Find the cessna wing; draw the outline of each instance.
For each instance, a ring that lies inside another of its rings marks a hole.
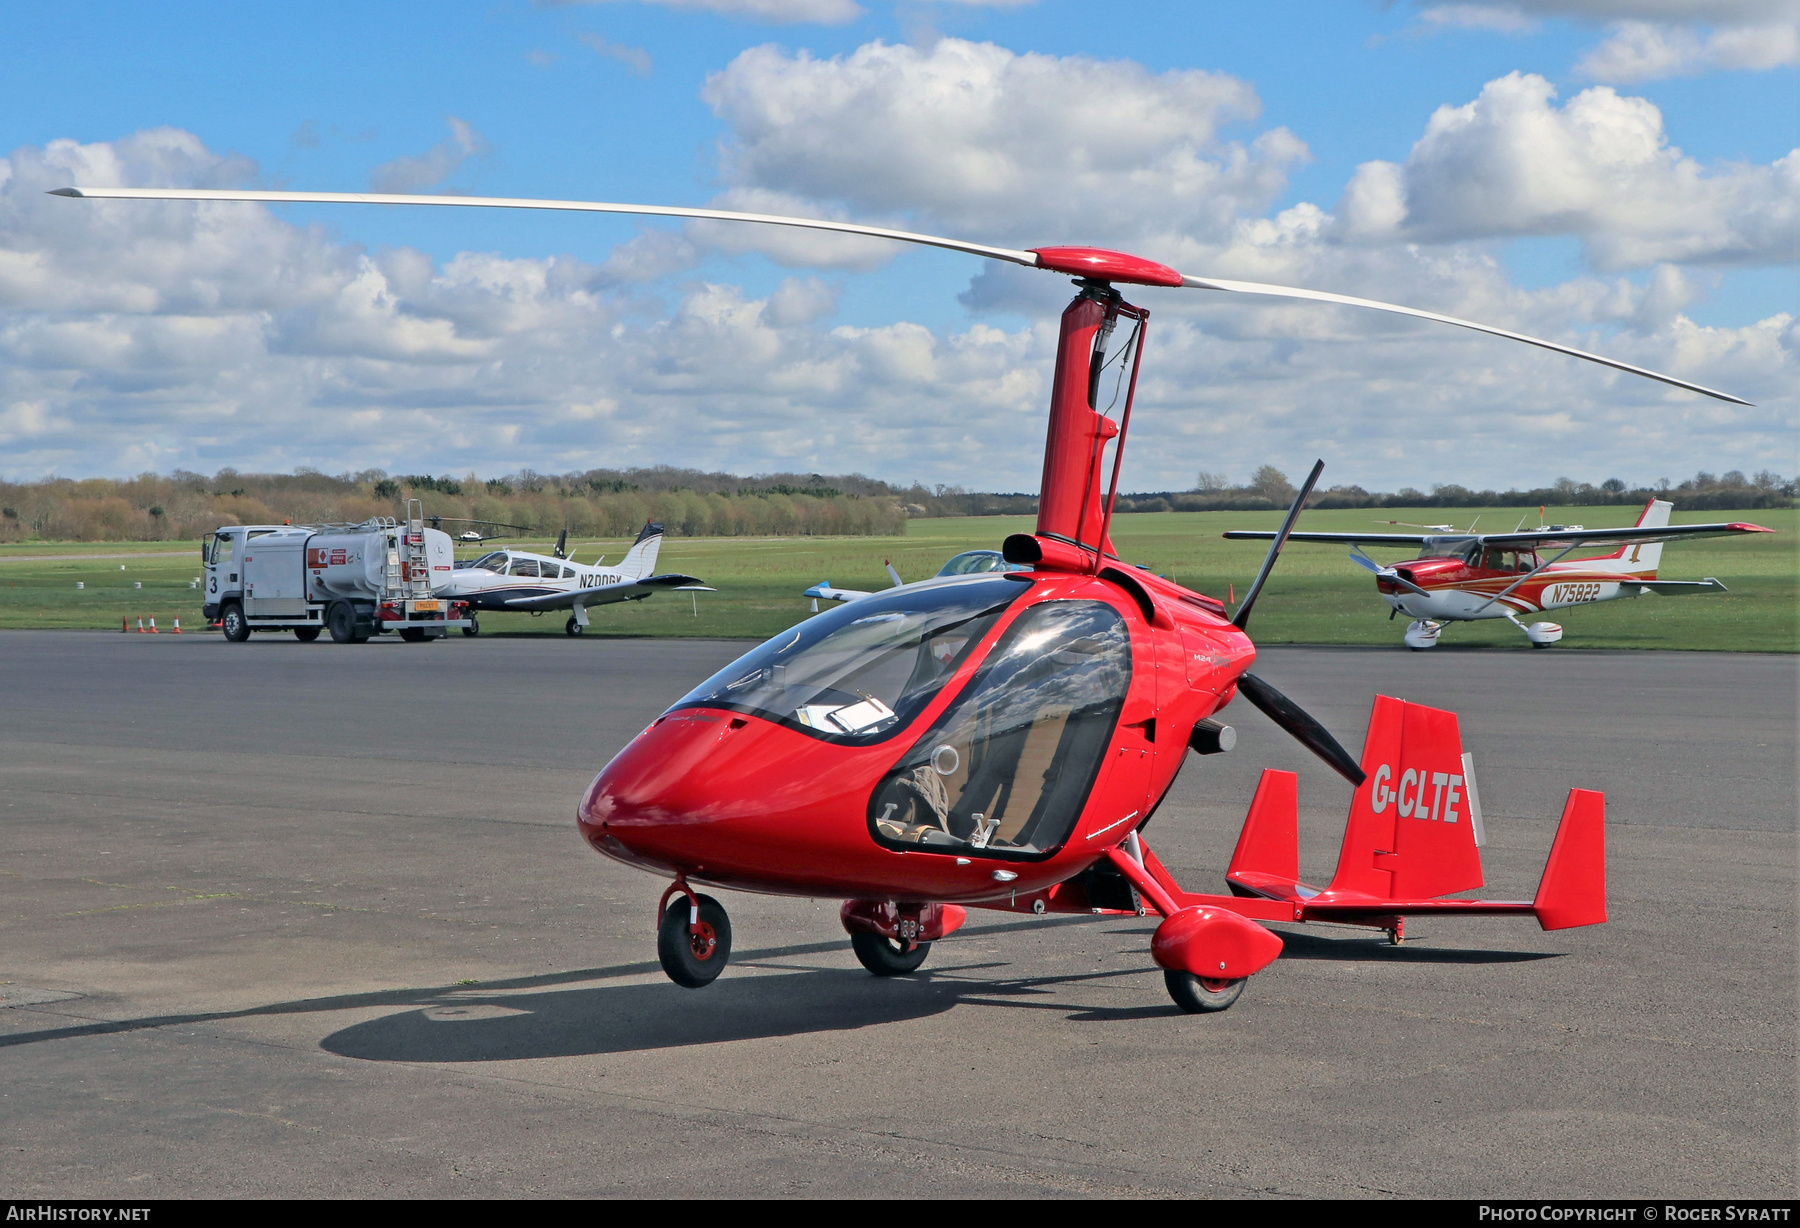
[[[1290,532],[1286,540],[1292,542],[1317,542],[1321,543],[1382,545],[1397,547],[1419,547],[1443,537],[1471,537],[1465,534],[1412,535],[1372,533],[1298,532]],[[1223,538],[1230,540],[1273,540],[1277,535],[1277,531],[1232,530],[1224,533]]]
[[[505,604],[507,609],[528,612],[539,612],[642,599],[661,591],[680,590],[711,591],[698,578],[678,573],[669,573],[636,580],[534,596],[509,599]]]
[[[1506,549],[1528,549],[1550,546],[1645,544],[1684,539],[1773,532],[1767,528],[1745,522],[1682,525],[1638,526],[1607,529],[1545,529],[1511,533],[1410,535],[1367,533],[1295,532],[1288,535],[1288,541],[1403,547],[1419,547],[1436,541],[1479,541],[1482,545]],[[1273,530],[1231,530],[1222,535],[1227,540],[1271,540],[1277,535]]]
[[[1716,537],[1769,532],[1774,530],[1748,523],[1725,523],[1628,527],[1608,529],[1549,529],[1521,532],[1479,535],[1482,544],[1501,548],[1522,549],[1551,546],[1648,544],[1693,538]]]

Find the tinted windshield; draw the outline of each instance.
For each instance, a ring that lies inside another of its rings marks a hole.
[[[1433,537],[1427,539],[1419,557],[1424,558],[1456,558],[1468,562],[1473,560],[1480,548],[1480,542],[1469,538],[1449,538]]]
[[[992,575],[923,583],[853,601],[780,634],[703,683],[673,707],[722,707],[755,713],[830,740],[865,743],[894,733],[916,717],[1009,604],[1028,589],[1028,584]]]
[[[504,574],[508,556],[501,552],[493,552],[472,561],[462,562],[456,565],[458,569],[476,568]]]
[[[1006,563],[999,551],[978,550],[958,554],[947,561],[938,574],[942,576],[960,575],[990,572],[1005,572],[1025,570],[1025,565]]]

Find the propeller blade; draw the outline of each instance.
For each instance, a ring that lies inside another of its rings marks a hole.
[[[1289,733],[1353,785],[1360,786],[1367,777],[1358,763],[1318,721],[1270,684],[1249,672],[1238,677],[1238,691],[1276,724]]]
[[[746,222],[812,229],[925,245],[1098,280],[1284,297],[1368,308],[1444,323],[1540,347],[1736,404],[1749,405],[1747,401],[1713,389],[1571,347],[1471,321],[1375,300],[1270,284],[1190,276],[1139,257],[1095,248],[1011,249],[943,237],[842,222],[711,209],[604,202],[439,195],[234,190],[74,187],[52,189],[49,194],[73,198],[214,201],[265,203],[335,203],[535,209]]]
[[[1350,560],[1372,572],[1378,577],[1385,579],[1404,588],[1408,591],[1421,596],[1430,596],[1426,591],[1390,567],[1384,568],[1366,556],[1353,550],[1348,556]]]
[[[1595,363],[1735,404],[1746,405],[1750,403],[1732,395],[1644,368],[1550,341],[1454,317],[1384,302],[1337,294],[1269,284],[1184,276],[1183,285],[1193,288],[1290,298],[1360,307],[1405,315],[1473,330],[1539,347]]]
[[[1261,569],[1232,621],[1241,631],[1246,625],[1251,611],[1289,535],[1306,500],[1321,474],[1325,464],[1321,459],[1316,461],[1312,470],[1296,497],[1280,530],[1272,542]]]

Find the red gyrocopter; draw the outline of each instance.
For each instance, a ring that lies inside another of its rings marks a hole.
[[[1036,532],[1006,539],[1004,557],[1031,570],[935,579],[878,593],[812,618],[758,647],[692,690],[605,765],[578,805],[579,831],[596,851],[672,880],[659,903],[658,956],[671,979],[689,988],[710,984],[728,963],[733,935],[724,907],[694,885],[845,900],[840,916],[859,959],[875,975],[910,974],[973,907],[1035,913],[1160,914],[1151,949],[1174,1001],[1187,1012],[1224,1010],[1283,947],[1262,923],[1322,919],[1379,927],[1399,942],[1405,915],[1530,914],[1547,930],[1605,921],[1603,795],[1573,788],[1533,901],[1440,899],[1480,887],[1481,814],[1474,772],[1453,714],[1378,695],[1359,762],[1300,707],[1248,670],[1256,653],[1244,626],[1323,463],[1315,465],[1238,609],[1119,560],[1108,532],[1149,312],[1124,301],[1116,286],[1184,287],[1312,300],[1396,312],[1526,342],[1730,402],[1740,398],[1557,343],[1403,306],[1296,288],[1190,276],[1137,256],[1092,247],[1003,248],[845,223],[680,207],[476,197],[77,187],[55,192],[67,197],[532,208],[753,222],[840,232],[945,248],[1073,276],[1079,290],[1061,318]],[[1236,735],[1215,716],[1240,694],[1356,786],[1336,873],[1323,890],[1298,881],[1296,776],[1265,771],[1227,873],[1230,895],[1185,892],[1140,836],[1189,754],[1229,750]],[[1102,374],[1115,365],[1126,391],[1117,419],[1097,408]]]

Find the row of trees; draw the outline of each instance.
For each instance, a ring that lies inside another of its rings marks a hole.
[[[461,520],[520,526],[546,536],[565,528],[580,536],[625,537],[649,520],[662,523],[671,534],[693,536],[898,535],[909,517],[1033,514],[1036,495],[971,492],[958,487],[894,486],[861,475],[775,474],[752,477],[659,467],[545,475],[527,470],[501,478],[387,474],[379,469],[333,476],[302,468],[292,474],[243,474],[228,468],[210,477],[185,471],[124,480],[51,478],[29,483],[0,483],[0,540],[192,540],[223,524],[359,522],[373,516],[400,516],[408,498],[420,498],[428,515],[443,517],[454,530]],[[1797,482],[1766,470],[1749,477],[1736,470],[1717,475],[1704,471],[1683,482],[1632,488],[1616,477],[1596,485],[1564,478],[1542,488],[1476,491],[1453,483],[1377,494],[1351,484],[1315,492],[1307,506],[1322,508],[1442,508],[1504,506],[1638,504],[1651,497],[1670,499],[1679,510],[1723,510],[1794,506]],[[1264,510],[1287,507],[1296,492],[1286,473],[1265,464],[1243,484],[1202,472],[1195,490],[1122,495],[1116,509],[1122,512]]]
[[[1321,508],[1425,508],[1637,505],[1652,497],[1671,501],[1678,510],[1750,509],[1794,506],[1797,481],[1766,470],[1749,477],[1735,470],[1719,475],[1704,471],[1678,484],[1663,478],[1653,485],[1632,487],[1620,478],[1610,478],[1597,485],[1564,477],[1547,486],[1529,489],[1473,490],[1458,484],[1434,484],[1428,493],[1408,486],[1392,493],[1370,492],[1357,485],[1343,485],[1313,492],[1306,506]],[[1243,485],[1233,484],[1223,475],[1201,472],[1195,491],[1121,495],[1118,511],[1266,510],[1289,507],[1297,491],[1285,473],[1270,465],[1263,465]]]
[[[662,468],[551,476],[526,471],[503,478],[391,476],[379,469],[333,476],[302,468],[293,474],[244,474],[228,468],[210,477],[180,470],[166,477],[147,473],[131,480],[50,478],[30,483],[0,483],[0,540],[191,540],[228,523],[356,523],[374,516],[401,516],[408,498],[420,498],[426,515],[446,518],[446,529],[461,530],[463,520],[520,526],[545,536],[566,528],[578,536],[630,537],[647,521],[663,523],[669,533],[688,536],[891,535],[903,533],[908,511],[886,485],[855,476],[769,475],[753,478]]]

